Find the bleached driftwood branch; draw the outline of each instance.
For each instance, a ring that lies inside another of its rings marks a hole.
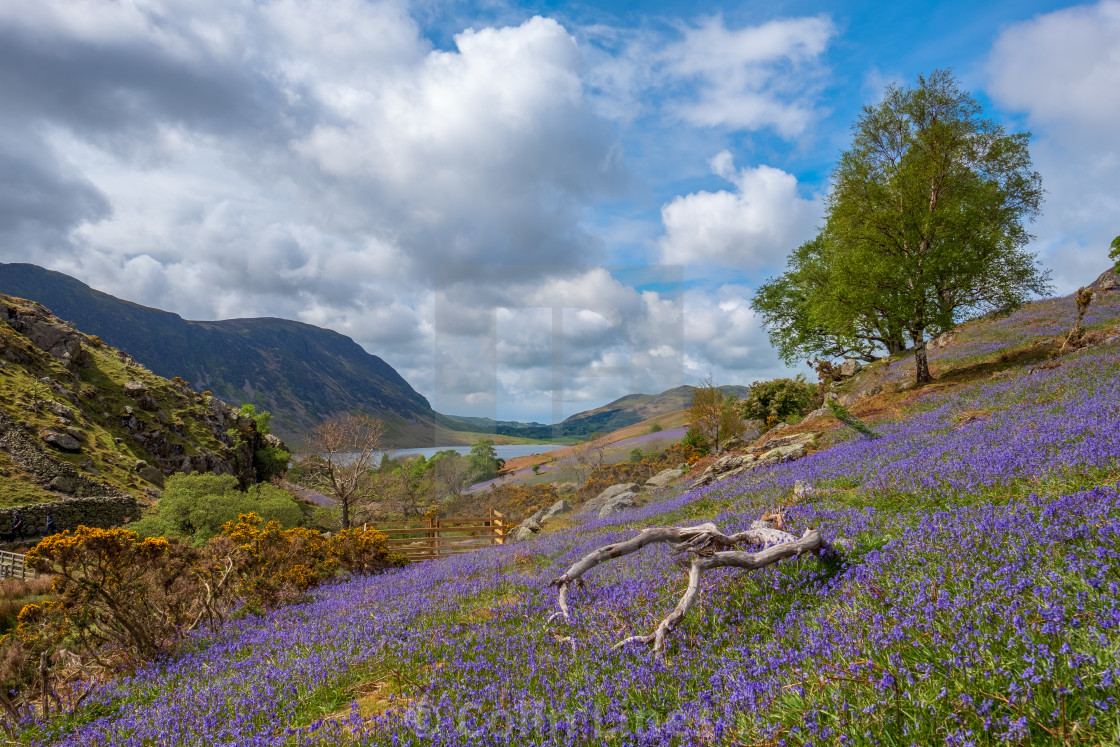
[[[833,550],[818,529],[809,529],[799,538],[781,529],[781,516],[767,514],[762,520],[753,522],[749,530],[729,535],[724,534],[712,523],[683,528],[659,527],[645,529],[632,539],[599,548],[582,558],[551,583],[557,587],[560,611],[549,618],[549,623],[559,617],[570,619],[568,592],[573,584],[582,584],[583,576],[597,565],[636,552],[651,544],[666,543],[676,552],[694,555],[690,565],[688,586],[677,606],[650,634],[626,638],[615,645],[615,649],[637,642],[652,645],[655,654],[663,653],[666,636],[678,625],[693,605],[699,593],[701,574],[710,569],[729,567],[755,570],[785,559],[820,550]],[[729,549],[745,545],[761,546],[760,550],[753,552]]]

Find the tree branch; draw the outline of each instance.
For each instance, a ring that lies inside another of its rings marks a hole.
[[[688,613],[700,592],[700,580],[704,571],[726,567],[755,570],[785,559],[820,550],[833,551],[818,529],[809,529],[799,538],[782,530],[781,515],[767,515],[761,520],[753,522],[749,530],[730,535],[722,534],[713,522],[691,527],[656,527],[642,530],[635,538],[596,549],[582,558],[551,583],[558,588],[559,611],[548,618],[549,623],[558,618],[570,621],[569,590],[572,584],[582,584],[583,576],[598,565],[638,551],[651,544],[666,543],[677,553],[695,555],[690,565],[687,589],[675,608],[651,634],[626,638],[615,645],[614,650],[635,642],[652,645],[656,656],[664,651],[665,639]],[[754,552],[726,549],[743,545],[762,546],[761,550]]]

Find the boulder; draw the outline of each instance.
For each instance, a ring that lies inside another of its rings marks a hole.
[[[697,487],[707,485],[717,481],[721,481],[742,473],[752,468],[756,458],[753,454],[739,454],[725,456],[713,463],[693,482],[692,487]]]
[[[637,492],[639,488],[638,484],[634,483],[624,483],[611,486],[602,491],[599,495],[587,502],[580,511],[580,515],[598,515],[609,500],[620,494]]]
[[[46,406],[50,412],[59,417],[67,419],[73,419],[74,415],[73,409],[67,406],[57,402],[51,401]]]
[[[654,488],[663,488],[682,476],[685,473],[679,469],[669,468],[658,473],[658,474],[651,477],[646,481],[645,486],[647,489]]]
[[[624,511],[637,506],[636,499],[636,493],[630,492],[617,494],[608,499],[599,511],[598,518],[604,518]]]
[[[63,451],[74,453],[81,451],[81,445],[77,439],[68,434],[50,430],[45,430],[40,433],[41,439],[52,446]]]
[[[831,414],[831,413],[828,407],[821,407],[807,414],[801,422],[807,422]]]
[[[853,376],[862,370],[862,366],[861,362],[855,359],[847,359],[839,366],[839,372],[841,376],[846,378]]]
[[[49,489],[62,493],[69,494],[73,494],[78,488],[77,481],[71,477],[66,475],[60,475],[52,479],[49,485]]]
[[[763,464],[772,464],[785,461],[791,461],[803,457],[807,452],[808,445],[805,443],[797,443],[783,446],[781,446],[767,451],[760,456],[758,461]]]
[[[571,510],[570,505],[564,500],[560,500],[545,510],[539,520],[543,525],[543,523],[552,519],[559,515],[567,512]]]
[[[34,346],[47,353],[67,367],[80,362],[83,358],[81,343],[85,336],[76,331],[72,325],[53,316],[45,307],[33,302],[20,302],[28,304],[24,308],[6,304],[4,308],[5,319],[10,327],[27,338]]]
[[[762,448],[769,450],[796,444],[802,444],[811,445],[815,443],[817,437],[817,433],[801,433],[772,439],[765,443]]]
[[[140,381],[128,381],[123,386],[125,393],[134,397],[142,395],[147,392],[147,388],[146,384]]]
[[[142,479],[159,487],[164,487],[164,475],[158,468],[151,466],[145,466],[138,470],[138,476]]]
[[[522,542],[530,538],[534,535],[534,532],[526,526],[522,525],[513,530],[506,541],[510,544]]]

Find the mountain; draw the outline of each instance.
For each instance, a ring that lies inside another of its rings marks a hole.
[[[453,418],[469,426],[472,430],[523,438],[544,439],[584,439],[595,433],[607,433],[655,417],[686,409],[691,406],[696,387],[683,385],[657,394],[634,394],[626,395],[600,407],[575,414],[554,425],[508,421],[496,421],[488,418],[466,417],[457,416]],[[746,396],[749,387],[736,385],[726,385],[719,388],[726,394],[741,398]]]
[[[0,264],[0,292],[36,301],[84,331],[129,354],[162,377],[181,377],[198,390],[208,390],[232,404],[250,403],[274,413],[273,429],[282,437],[298,442],[306,432],[327,417],[340,412],[362,411],[384,418],[397,445],[433,443],[437,433],[436,415],[425,398],[381,358],[368,353],[350,338],[333,331],[298,322],[274,318],[238,319],[208,322],[185,320],[176,314],[125,301],[96,290],[67,275],[28,264]],[[454,422],[444,421],[443,427],[456,427]]]

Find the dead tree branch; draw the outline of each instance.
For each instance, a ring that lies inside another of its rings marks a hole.
[[[569,589],[574,584],[582,584],[584,575],[600,564],[639,551],[652,544],[666,543],[677,553],[692,555],[687,589],[676,607],[650,634],[626,638],[615,645],[615,649],[637,642],[652,645],[655,655],[663,653],[666,636],[674,630],[692,607],[700,591],[700,580],[704,571],[727,567],[755,570],[785,559],[821,550],[833,550],[818,529],[808,529],[800,538],[781,530],[781,516],[768,515],[762,520],[753,522],[750,529],[730,535],[723,534],[713,523],[684,528],[658,527],[645,529],[632,539],[598,548],[582,558],[551,583],[558,588],[559,612],[550,616],[549,623],[561,616],[565,620],[570,620]],[[754,552],[728,549],[745,545],[757,546],[763,548]]]

